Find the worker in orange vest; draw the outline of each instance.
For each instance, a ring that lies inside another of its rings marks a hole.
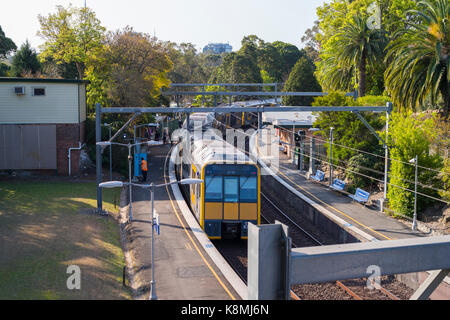
[[[143,176],[143,180],[145,183],[147,179],[147,175],[148,169],[147,162],[143,157],[141,160],[141,168]]]

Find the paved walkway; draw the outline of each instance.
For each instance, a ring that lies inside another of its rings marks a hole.
[[[197,250],[202,250],[196,239],[191,234],[183,218],[179,213],[179,209],[175,201],[171,201],[170,196],[173,200],[171,188],[160,187],[155,190],[155,211],[159,214],[160,228],[160,235],[155,234],[155,269],[156,293],[159,300],[228,300],[239,297],[207,255]],[[148,288],[151,278],[151,209],[150,192],[141,188],[133,187],[133,210],[132,235],[133,239],[132,246],[135,252],[135,259],[138,266],[138,274],[140,281],[147,283],[144,294],[148,299],[149,293]],[[151,148],[147,183],[165,184],[164,174],[168,172],[163,169],[169,164],[166,157],[170,149],[170,145]]]
[[[282,179],[302,193],[334,213],[342,219],[368,233],[380,240],[427,236],[427,235],[419,231],[413,231],[405,224],[376,210],[371,209],[353,201],[347,195],[328,188],[328,186],[309,180],[292,164],[290,159],[282,152],[280,152],[279,165],[279,169],[278,174]]]

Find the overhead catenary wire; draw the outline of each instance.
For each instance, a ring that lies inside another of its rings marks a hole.
[[[362,150],[354,148],[333,142],[332,145],[351,150],[357,152],[362,153],[381,158],[382,159],[386,159],[386,157],[382,155],[380,155]],[[419,165],[417,165],[418,167],[419,168],[427,170],[436,172],[437,173],[446,175],[450,175],[450,173],[446,173],[435,169]],[[399,162],[410,166],[415,166],[414,164],[394,158],[388,157],[388,160]],[[294,131],[293,130],[277,126],[277,130],[278,129],[291,133]],[[317,137],[313,137],[318,141],[320,141],[325,143],[329,143],[329,141],[327,140],[321,139]],[[311,137],[306,137],[307,139],[311,139]]]
[[[362,176],[367,178],[384,184],[385,181],[376,178],[338,165],[331,162],[331,166],[338,168],[346,172],[350,172],[356,175]],[[326,164],[330,164],[330,162],[322,159],[321,156],[329,158],[329,157],[316,152],[316,157],[296,151],[292,152],[299,155],[301,155],[312,158]],[[364,153],[375,156],[384,159],[386,157],[372,153],[342,145],[335,143],[331,143],[335,146],[340,146],[344,148],[350,149],[354,151]],[[351,165],[356,168],[365,170],[373,172],[380,175],[385,173],[374,169],[359,165]],[[450,204],[450,202],[419,192],[417,194],[443,203]],[[428,185],[418,182],[419,186],[441,192],[447,192],[445,190]],[[399,179],[408,183],[414,184],[414,182],[410,180],[395,176],[389,172],[388,175],[389,177]],[[393,184],[389,182],[386,184],[411,192],[416,192],[407,188]],[[343,160],[331,157],[331,161],[338,161],[347,165],[350,165],[349,163]],[[239,130],[234,128],[233,128],[222,122],[214,119],[217,123],[220,123],[226,127],[235,130]],[[417,166],[423,169],[428,170],[434,171],[440,173],[440,171],[434,169],[421,166]],[[277,128],[283,130],[291,134],[296,132],[282,127]],[[315,137],[313,138],[320,142],[329,143],[329,141]],[[414,164],[391,158],[387,159],[397,161],[410,165]],[[239,120],[242,119],[231,113],[229,114]],[[238,131],[242,134],[249,136],[252,136],[242,131]],[[258,128],[250,124],[249,125],[256,129]],[[312,139],[312,137],[308,137],[306,138]]]

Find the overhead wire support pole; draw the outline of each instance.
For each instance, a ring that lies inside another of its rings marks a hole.
[[[103,213],[102,202],[102,188],[99,186],[102,181],[102,159],[101,155],[102,151],[102,147],[96,144],[96,171],[97,193],[97,213],[101,214]],[[95,106],[96,114],[96,142],[101,142],[101,105],[97,102]]]
[[[388,200],[387,195],[388,186],[388,182],[389,176],[388,178],[389,164],[389,149],[387,143],[385,145],[385,165],[384,186],[384,199],[385,203]],[[389,119],[390,113],[392,109],[392,103],[388,102],[387,105],[388,109],[386,112],[386,142],[389,141]]]

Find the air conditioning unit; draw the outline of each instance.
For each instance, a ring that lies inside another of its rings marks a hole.
[[[19,87],[14,87],[14,91],[16,95],[25,95],[25,87],[23,86],[17,86]]]

